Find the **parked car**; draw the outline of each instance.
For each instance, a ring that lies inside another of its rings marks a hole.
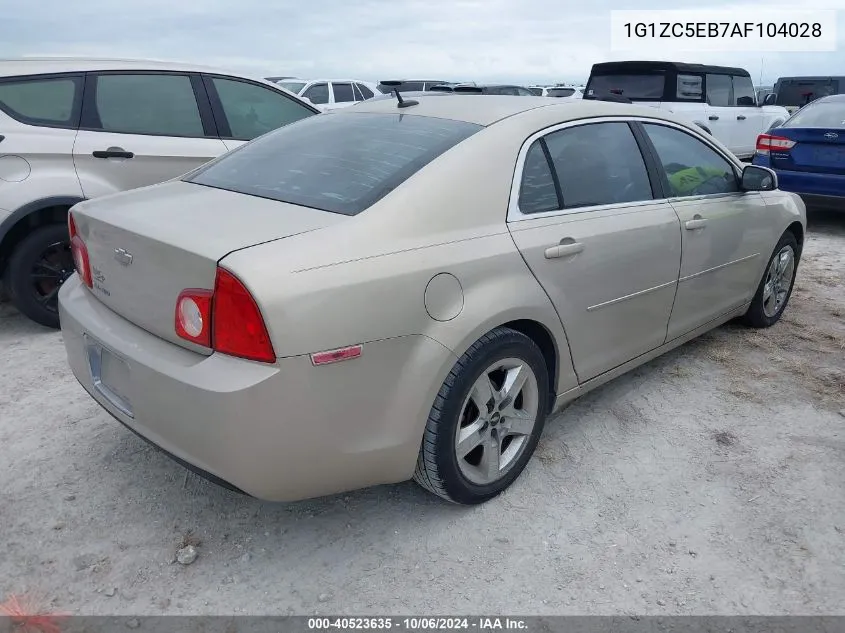
[[[798,111],[783,124],[758,138],[754,164],[772,168],[777,173],[782,189],[800,194],[815,206],[845,210],[845,95],[836,95],[816,99]]]
[[[438,92],[451,92],[469,94],[474,94],[520,96],[535,96],[530,90],[521,86],[502,84],[441,84],[432,86],[427,90]]]
[[[406,79],[404,80],[381,80],[377,86],[378,91],[384,94],[392,93],[393,91],[398,89],[400,92],[423,91],[429,90],[433,86],[447,84],[451,83],[444,80],[420,79]],[[394,85],[398,81],[399,85]]]
[[[156,62],[60,58],[0,61],[0,273],[12,302],[24,315],[46,326],[59,327],[56,296],[60,286],[73,271],[67,227],[67,210],[79,201],[175,178],[248,140],[286,124],[316,113],[317,109],[267,82],[203,67]]]
[[[738,68],[669,62],[631,61],[627,62],[609,62],[594,65],[586,87],[585,99],[609,92],[621,95],[636,103],[648,105],[679,114],[713,135],[741,159],[753,158],[757,136],[787,119],[789,114],[785,108],[772,105],[758,105],[752,81],[748,71]]]
[[[60,291],[61,322],[69,363],[79,382],[117,421],[213,479],[265,500],[293,500],[412,478],[439,496],[467,505],[490,499],[516,480],[537,446],[546,417],[583,393],[737,316],[754,328],[777,323],[789,299],[805,232],[805,208],[798,195],[777,191],[777,176],[768,168],[742,164],[721,144],[685,119],[655,109],[595,101],[556,103],[548,99],[444,94],[408,99],[379,99],[284,127],[171,182],[74,206],[69,217],[77,274]]]
[[[352,105],[358,102],[371,98],[378,93],[376,85],[368,82],[357,80],[308,80],[293,78],[278,82],[279,85],[324,110],[331,110]]]
[[[811,76],[809,77],[782,77],[777,80],[773,90],[775,96],[770,102],[785,107],[791,114],[808,103],[826,96],[845,93],[845,76]]]

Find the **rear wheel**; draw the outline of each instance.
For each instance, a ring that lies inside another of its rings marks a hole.
[[[17,244],[8,262],[6,285],[11,301],[24,315],[43,325],[54,328],[59,328],[58,304],[57,297],[61,285],[74,273],[73,259],[70,250],[68,230],[64,224],[50,224],[35,229]]]
[[[457,362],[442,386],[429,415],[414,477],[419,484],[445,499],[461,504],[478,504],[498,495],[518,477],[534,452],[545,422],[548,400],[548,374],[541,350],[529,337],[508,328],[497,328],[479,339]]]
[[[765,328],[774,325],[780,318],[790,298],[796,274],[799,257],[799,249],[797,241],[792,232],[787,231],[781,238],[776,246],[767,266],[751,304],[747,312],[742,319],[745,324],[757,328]]]

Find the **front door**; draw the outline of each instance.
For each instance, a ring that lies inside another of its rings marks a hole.
[[[81,126],[73,150],[74,162],[85,197],[90,198],[153,184],[178,177],[223,153],[227,148],[201,115],[195,92],[195,81],[188,74],[140,72],[111,73],[94,73],[87,75]]]
[[[681,246],[678,219],[669,203],[654,201],[652,185],[632,130],[626,122],[599,122],[565,126],[531,142],[519,178],[519,192],[509,212],[509,229],[520,252],[553,303],[567,332],[574,368],[582,383],[663,344],[676,288]]]
[[[751,300],[768,253],[772,237],[766,220],[767,206],[758,192],[741,192],[737,166],[713,147],[689,133],[669,124],[645,123],[643,127],[657,154],[671,196],[670,201],[680,219],[683,257],[681,262],[678,288],[668,330],[668,340],[673,339],[713,320]]]

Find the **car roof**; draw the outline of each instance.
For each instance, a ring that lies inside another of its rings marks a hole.
[[[595,100],[573,100],[564,102],[552,97],[526,96],[517,98],[505,95],[486,95],[482,97],[448,92],[438,93],[421,93],[413,96],[418,105],[398,109],[396,98],[375,98],[360,102],[331,116],[364,112],[415,115],[456,120],[487,126],[506,118],[541,108],[558,108],[554,111],[560,122],[583,118],[607,116],[645,116],[677,122],[678,118],[650,107],[607,102]],[[410,93],[402,93],[403,98],[407,100]],[[450,98],[441,98],[446,94]]]
[[[749,72],[743,68],[664,61],[620,61],[597,63],[592,66],[591,75],[598,72],[603,73],[616,71],[631,72],[673,71],[718,74],[727,74],[741,76],[750,76]]]
[[[239,72],[195,64],[161,60],[75,57],[28,57],[0,59],[0,76],[11,76],[55,73],[133,70],[163,70],[179,72],[193,72],[216,73],[266,81],[263,77],[254,77]]]

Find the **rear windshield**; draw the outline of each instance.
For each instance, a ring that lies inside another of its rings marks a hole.
[[[800,110],[780,127],[821,128],[845,129],[845,100],[843,101],[830,101],[813,103]]]
[[[539,87],[530,87],[532,88],[528,88],[528,89],[533,95],[538,96],[542,96],[543,92],[543,88]]]
[[[547,96],[552,97],[569,97],[575,94],[575,88],[552,88],[547,91]]]
[[[186,178],[189,182],[346,215],[356,215],[382,198],[430,162],[483,127],[472,123],[413,115],[372,113],[345,113],[306,118],[263,136],[220,158]]]
[[[818,98],[839,93],[839,81],[835,80],[826,81],[802,81],[787,81],[779,83],[777,89],[776,104],[783,106],[802,106]]]
[[[664,94],[664,76],[659,74],[609,74],[605,75],[595,75],[590,78],[587,94],[588,97],[596,97],[610,93],[620,95],[632,100],[645,100],[660,101]]]

